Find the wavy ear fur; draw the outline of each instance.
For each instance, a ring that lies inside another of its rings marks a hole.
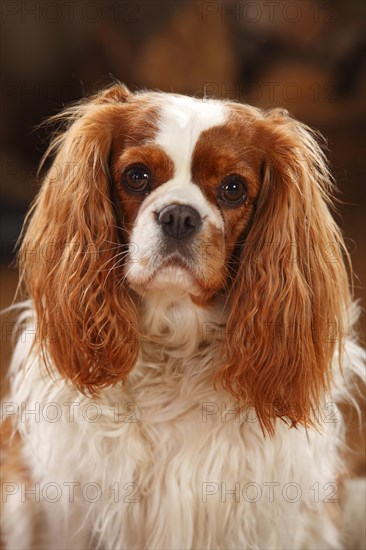
[[[137,355],[137,333],[134,306],[123,283],[121,246],[110,196],[108,163],[114,122],[120,114],[121,104],[128,97],[128,90],[118,85],[68,110],[59,117],[66,128],[50,146],[48,154],[54,154],[55,158],[30,213],[20,252],[21,276],[33,300],[37,317],[37,330],[36,341],[47,365],[54,364],[62,375],[70,379],[81,391],[94,393],[98,388],[112,384],[124,378],[134,365]]]
[[[313,414],[320,404],[328,387],[331,374],[331,362],[336,343],[342,344],[350,298],[348,279],[343,254],[348,258],[341,235],[329,211],[332,185],[323,153],[307,127],[295,121],[279,110],[273,110],[260,121],[264,152],[263,182],[252,226],[242,248],[240,262],[231,298],[232,306],[227,328],[227,362],[217,375],[227,389],[243,404],[253,404],[263,430],[273,434],[274,419],[279,417],[294,426],[312,424]]]

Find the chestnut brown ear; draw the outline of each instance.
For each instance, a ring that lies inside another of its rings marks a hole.
[[[217,379],[244,405],[253,404],[262,429],[273,433],[275,419],[279,417],[294,426],[312,424],[312,414],[320,405],[328,388],[331,372],[331,363],[336,343],[341,344],[350,297],[347,274],[342,254],[347,255],[341,235],[327,207],[331,202],[331,182],[323,154],[308,128],[278,111],[273,111],[258,122],[263,141],[257,146],[264,147],[265,161],[262,186],[252,226],[242,248],[240,262],[231,297],[232,305],[227,327],[227,362],[217,374]]]
[[[120,86],[115,86],[107,91],[66,111],[60,118],[67,130],[56,138],[49,149],[56,155],[31,211],[20,252],[20,265],[22,277],[34,302],[37,324],[36,342],[49,368],[56,367],[62,375],[70,379],[80,390],[94,392],[99,388],[124,379],[135,363],[137,355],[137,326],[134,307],[125,285],[122,270],[124,252],[117,233],[117,225],[110,197],[108,162],[114,121],[120,116],[120,106],[114,101],[125,93]]]

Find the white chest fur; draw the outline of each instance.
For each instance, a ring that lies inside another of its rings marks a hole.
[[[23,440],[24,459],[31,472],[31,485],[19,484],[16,494],[8,496],[5,510],[19,518],[17,531],[13,529],[8,536],[9,547],[26,547],[24,530],[40,521],[42,525],[33,546],[39,548],[212,548],[340,548],[339,533],[330,518],[337,509],[339,461],[338,449],[343,443],[344,423],[335,403],[329,398],[316,422],[318,430],[290,429],[282,422],[277,422],[275,438],[264,437],[252,409],[240,412],[227,392],[213,388],[213,374],[222,357],[219,339],[211,338],[204,345],[198,329],[204,322],[211,323],[209,315],[203,320],[198,313],[188,318],[183,309],[169,309],[158,318],[145,316],[143,329],[152,335],[142,346],[138,363],[125,384],[103,390],[97,399],[87,398],[76,392],[72,385],[46,372],[38,357],[32,360],[27,357],[33,335],[32,328],[18,342],[11,367],[12,379],[7,411],[13,414]],[[345,369],[360,370],[361,351],[349,341]],[[333,400],[338,401],[346,390],[335,390]],[[215,335],[212,325],[207,325],[206,335]],[[24,507],[25,492],[31,489],[27,499],[31,506]],[[164,333],[165,346],[158,343]]]
[[[338,491],[337,481],[338,467],[337,448],[342,440],[342,419],[324,407],[324,418],[319,418],[319,430],[290,429],[279,421],[274,438],[264,437],[251,409],[239,413],[227,392],[213,389],[213,372],[221,359],[219,342],[214,341],[191,351],[188,340],[181,350],[148,343],[143,346],[138,363],[125,385],[103,390],[97,400],[83,397],[62,380],[52,380],[37,361],[23,363],[28,345],[18,344],[13,363],[12,401],[25,410],[17,420],[24,442],[24,456],[31,469],[33,483],[38,483],[33,510],[43,510],[46,528],[37,547],[68,548],[199,548],[339,548],[338,534],[326,510],[337,507]],[[195,338],[192,331],[191,348]]]

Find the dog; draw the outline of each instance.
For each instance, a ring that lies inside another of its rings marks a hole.
[[[20,332],[10,367],[10,390],[4,405],[8,437],[5,452],[2,534],[5,548],[134,549],[341,548],[347,544],[340,528],[339,482],[344,472],[345,421],[337,405],[352,400],[353,378],[364,375],[363,354],[352,329],[357,315],[351,296],[347,266],[349,259],[342,236],[329,210],[334,201],[333,183],[316,133],[280,109],[265,111],[237,103],[154,91],[130,92],[123,84],[117,83],[54,117],[58,128],[46,155],[49,166],[39,194],[26,220],[19,251],[21,280],[29,296],[16,323]]]

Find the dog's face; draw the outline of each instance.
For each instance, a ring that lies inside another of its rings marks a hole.
[[[277,109],[266,113],[248,106],[226,102],[201,100],[154,92],[132,94],[119,84],[66,111],[61,117],[67,126],[49,148],[56,155],[34,207],[21,249],[21,269],[37,313],[37,341],[46,361],[50,361],[83,392],[93,392],[124,379],[136,363],[139,347],[139,322],[135,299],[145,300],[152,292],[189,297],[194,308],[207,308],[217,295],[223,295],[229,311],[222,353],[225,360],[215,377],[243,406],[253,403],[262,426],[271,432],[274,417],[284,418],[293,424],[310,422],[312,408],[317,408],[327,387],[335,342],[343,337],[344,316],[349,303],[348,281],[342,256],[343,240],[328,210],[331,186],[325,159],[310,130]],[[45,252],[50,242],[55,253],[50,256]]]
[[[169,94],[134,95],[121,111],[118,134],[113,144],[111,172],[125,237],[130,249],[123,269],[129,285],[141,295],[176,287],[189,293],[198,302],[203,303],[221,289],[228,286],[228,269],[234,248],[251,217],[260,186],[260,168],[264,156],[259,129],[256,124],[258,115],[254,109]],[[136,116],[146,121],[146,126],[129,124]]]

